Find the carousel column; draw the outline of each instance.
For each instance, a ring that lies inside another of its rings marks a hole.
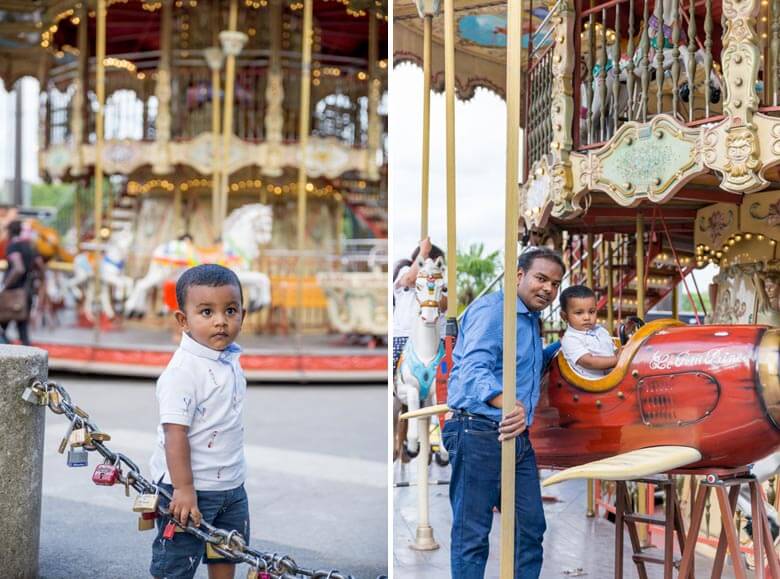
[[[223,142],[222,140],[221,195],[219,220],[221,228],[227,215],[228,209],[229,182],[230,142],[232,135],[236,58],[240,53],[248,39],[247,34],[237,31],[238,11],[238,5],[237,0],[231,0],[229,14],[228,30],[221,32],[219,36],[223,51],[226,57],[224,113],[222,129]]]
[[[436,0],[417,0],[417,9],[424,22],[424,40],[423,57],[424,77],[423,100],[423,139],[422,162],[421,217],[421,227],[420,240],[428,236],[429,179],[430,137],[430,95],[432,18],[438,14],[440,1]],[[418,428],[420,443],[420,450],[417,462],[418,510],[418,523],[415,542],[410,545],[411,549],[424,551],[438,549],[439,545],[435,540],[429,517],[428,457],[430,453],[429,430],[429,417],[419,418]],[[437,395],[436,403],[443,404],[447,400],[439,400]],[[454,223],[448,226],[454,229]]]
[[[637,317],[644,319],[645,315],[645,258],[644,229],[644,216],[638,211],[636,223],[636,311]],[[643,483],[637,484],[638,500],[638,513],[645,514],[648,512],[647,503],[647,485]],[[638,524],[637,527],[640,543],[644,546],[649,545],[649,536],[647,524]]]
[[[280,177],[283,173],[283,136],[284,114],[283,110],[284,90],[281,56],[282,46],[282,32],[283,24],[281,0],[272,0],[270,11],[271,56],[265,96],[266,100],[266,113],[264,119],[266,150],[265,160],[261,169],[263,174],[273,177]]]
[[[158,101],[158,109],[156,119],[155,146],[156,151],[152,168],[153,173],[158,174],[170,173],[173,169],[170,162],[171,116],[170,108],[171,96],[172,30],[172,0],[163,0],[162,6],[160,40],[160,61],[155,89],[155,95]]]
[[[609,240],[607,243],[607,328],[611,336],[614,334],[614,295],[613,288],[614,278],[613,261],[614,257],[613,240]]]
[[[587,285],[592,291],[594,287],[594,249],[595,245],[594,240],[595,234],[591,232],[587,236],[588,250],[587,248],[586,271],[586,279]],[[595,517],[595,484],[593,479],[588,479],[586,484],[587,502],[586,517]]]
[[[0,373],[2,380],[0,387],[0,412],[7,417],[13,417],[13,428],[6,429],[0,435],[3,450],[0,465],[2,472],[0,488],[0,510],[3,514],[4,531],[11,540],[7,540],[3,548],[3,576],[24,579],[31,579],[39,576],[38,553],[40,541],[40,532],[45,414],[46,409],[26,402],[22,399],[23,390],[36,381],[44,382],[47,378],[47,355],[45,351],[37,348],[2,345],[0,349]]]
[[[104,238],[103,223],[103,176],[104,120],[105,94],[105,67],[106,41],[106,0],[97,0],[96,13],[96,94],[97,99],[96,122],[96,134],[94,176],[94,237],[98,248],[95,252],[95,263],[100,263],[102,257],[100,249],[100,241]],[[95,342],[99,340],[100,324],[100,309],[101,281],[100,268],[95,266],[94,279],[94,306],[95,310],[94,331]]]
[[[204,52],[204,56],[211,71],[212,111],[211,127],[212,131],[211,159],[212,171],[212,230],[214,239],[220,235],[222,211],[220,209],[221,200],[220,191],[220,175],[219,171],[221,155],[219,138],[220,132],[220,73],[223,63],[223,51],[217,46],[208,48]]]
[[[74,166],[70,169],[73,176],[85,174],[84,147],[86,140],[86,128],[88,117],[88,106],[86,95],[89,86],[88,65],[89,52],[88,33],[88,10],[86,2],[79,11],[78,22],[78,45],[77,76],[74,82],[74,93],[72,101],[71,118],[71,134],[75,151],[75,157]]]
[[[368,142],[366,164],[366,179],[374,181],[379,180],[379,175],[377,163],[377,153],[380,147],[380,130],[378,110],[381,86],[381,80],[377,76],[378,46],[378,33],[377,18],[378,14],[373,2],[368,11],[369,37],[368,72],[368,125],[367,138]]]
[[[523,146],[525,139],[520,137],[522,94],[521,70],[522,66],[522,37],[525,16],[522,2],[508,2],[507,13],[507,61],[506,94],[507,110],[506,133],[507,141],[505,199],[505,255],[504,272],[513,272],[517,269],[518,207],[517,183],[523,180],[519,172],[520,167],[526,167]],[[504,416],[514,410],[516,403],[516,336],[517,300],[509,298],[517,293],[515,275],[504,275],[503,333],[503,366],[502,411]],[[515,513],[515,500],[516,440],[511,438],[501,442],[501,513]],[[514,576],[515,542],[515,516],[502,516],[500,538],[500,579],[510,579]]]
[[[306,234],[305,230],[306,222],[308,180],[307,169],[309,133],[310,125],[311,67],[313,32],[313,0],[304,0],[302,39],[301,86],[298,136],[299,140],[299,164],[297,188],[298,198],[297,231],[297,245],[298,255],[296,303],[297,307],[296,324],[296,332],[299,338],[302,329],[303,315],[303,281],[305,270],[303,256],[305,248]]]

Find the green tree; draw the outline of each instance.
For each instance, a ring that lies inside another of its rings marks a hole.
[[[460,307],[463,308],[476,298],[496,276],[500,265],[499,251],[495,251],[485,255],[484,243],[470,244],[467,252],[457,251],[457,275],[458,297]]]

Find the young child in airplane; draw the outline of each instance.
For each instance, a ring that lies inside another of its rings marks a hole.
[[[560,304],[561,318],[569,324],[561,341],[561,347],[564,357],[575,372],[588,379],[598,379],[607,374],[617,363],[621,348],[616,348],[611,336],[605,328],[597,324],[597,307],[595,293],[588,287],[581,285],[567,287],[560,295]]]

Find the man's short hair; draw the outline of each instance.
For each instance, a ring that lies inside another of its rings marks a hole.
[[[10,222],[7,227],[7,231],[10,237],[15,237],[20,235],[22,231],[22,224],[20,220],[15,220]]]
[[[445,259],[445,255],[442,249],[437,246],[432,244],[430,252],[427,257],[435,261],[437,258],[442,257],[442,259]],[[411,258],[412,263],[415,262],[419,254],[420,250],[419,246],[414,249],[412,253]]]
[[[559,298],[560,307],[561,311],[566,312],[569,300],[574,299],[596,298],[596,295],[592,289],[583,285],[573,285],[562,291]]]
[[[242,293],[242,287],[239,279],[235,272],[225,267],[215,264],[203,264],[191,268],[185,271],[179,278],[176,284],[176,296],[179,309],[183,311],[185,307],[188,289],[193,286],[221,287],[231,285],[238,288],[240,296]]]
[[[528,249],[519,256],[517,265],[518,269],[527,272],[529,271],[537,259],[545,259],[553,262],[560,266],[561,270],[565,273],[566,269],[560,254],[546,247]]]

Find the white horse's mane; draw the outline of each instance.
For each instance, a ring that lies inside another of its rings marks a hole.
[[[234,210],[229,214],[224,223],[224,230],[228,231],[235,227],[236,225],[248,215],[260,211],[270,211],[270,207],[259,203],[255,203],[242,206]]]

